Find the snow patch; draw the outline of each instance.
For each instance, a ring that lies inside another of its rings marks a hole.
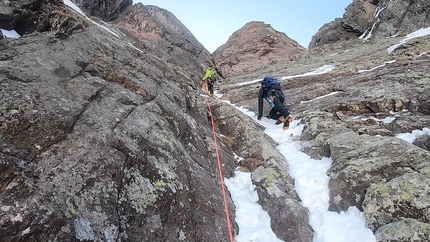
[[[18,38],[21,36],[14,30],[8,30],[2,29],[0,28],[1,33],[2,31],[3,36],[5,36],[7,38]]]
[[[422,28],[414,32],[409,34],[400,41],[400,43],[392,46],[387,49],[388,54],[390,55],[395,49],[403,44],[407,43],[410,40],[414,38],[420,37],[428,35],[430,35],[430,27],[426,28]]]

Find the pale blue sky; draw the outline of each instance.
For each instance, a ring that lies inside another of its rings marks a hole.
[[[343,16],[345,9],[353,0],[307,0],[303,1],[281,0],[215,0],[210,1],[198,0],[134,0],[134,3],[140,2],[145,5],[154,5],[167,10],[174,14],[193,34],[199,42],[203,44],[208,51],[212,53],[220,46],[226,43],[228,39],[233,33],[241,28],[247,23],[251,21],[261,21],[272,26],[276,30],[284,33],[304,47],[307,48],[312,36],[325,24]]]

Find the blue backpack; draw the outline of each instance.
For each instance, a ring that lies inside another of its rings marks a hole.
[[[261,85],[264,91],[263,92],[263,96],[266,97],[270,96],[270,95],[274,96],[274,95],[280,98],[281,98],[282,95],[282,100],[281,100],[283,103],[283,92],[282,92],[280,83],[273,77],[269,76],[267,76],[261,81]]]
[[[267,76],[261,81],[261,85],[263,89],[263,98],[269,103],[272,108],[275,106],[273,102],[269,99],[269,96],[274,96],[278,97],[282,104],[283,104],[285,100],[283,92],[282,92],[280,83],[273,77],[269,76]]]

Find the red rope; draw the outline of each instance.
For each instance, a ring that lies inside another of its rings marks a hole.
[[[221,185],[223,199],[226,216],[227,223],[230,240],[230,242],[234,242],[231,226],[228,208],[226,196],[224,180],[223,178],[222,171],[221,163],[219,153],[217,141],[215,128],[213,116],[209,103],[207,95],[206,97],[206,103],[210,114],[214,143],[218,165],[219,176]]]

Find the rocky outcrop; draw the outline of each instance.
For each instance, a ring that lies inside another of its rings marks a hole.
[[[429,216],[429,200],[430,174],[430,165],[412,172],[408,172],[387,182],[373,184],[368,188],[363,205],[366,212],[366,222],[369,227],[374,230],[381,228],[378,233],[384,234],[391,229],[384,227],[385,232],[383,232],[381,227],[405,218],[421,222],[427,228],[430,221]],[[428,239],[430,236],[429,231],[417,231],[419,237]],[[390,233],[395,232],[391,230]]]
[[[206,65],[213,65],[212,58],[209,52],[204,47],[180,21],[171,13],[166,10],[153,6],[145,6],[139,3],[128,8],[112,23],[120,29],[123,33],[127,34],[129,38],[133,40],[135,44],[144,48],[154,42],[167,42],[168,44],[164,46],[166,54],[169,54],[169,51],[172,45],[180,48],[188,52],[192,55],[198,58],[198,60]]]
[[[430,167],[430,152],[408,143],[395,137],[384,137],[364,135],[359,135],[353,132],[343,132],[334,135],[327,141],[330,145],[330,150],[333,163],[328,172],[331,178],[329,183],[330,191],[330,209],[333,211],[345,211],[351,206],[355,206],[362,210],[362,206],[365,196],[374,196],[369,184],[374,184],[387,181],[393,182],[395,178],[401,177],[406,174],[420,171],[424,167]],[[366,212],[373,217],[378,216],[376,212],[377,208],[364,204]],[[405,217],[400,214],[393,211],[388,211],[384,208],[379,208],[381,212],[383,211],[401,217]],[[384,221],[379,224],[371,226],[375,228],[393,221]],[[393,192],[387,192],[387,198],[393,199]],[[369,199],[373,202],[380,201],[375,196]],[[430,187],[427,183],[419,183],[421,187]],[[413,192],[421,193],[420,189],[409,190]],[[373,224],[372,220],[366,220],[371,224]],[[385,198],[383,202],[388,202]]]
[[[116,0],[112,1],[106,0],[93,0],[89,1],[85,0],[72,0],[72,2],[76,4],[82,11],[88,15],[100,18],[104,21],[110,21],[116,19],[122,11],[123,12],[127,8],[133,4],[133,0]]]
[[[315,35],[313,35],[309,44],[308,48],[311,49],[315,47],[321,46],[325,44],[340,42],[358,38],[359,34],[353,31],[348,31],[348,29],[344,27],[344,21],[340,18],[336,18],[335,20],[329,23],[324,24]]]
[[[389,224],[381,227],[377,230],[375,234],[377,241],[381,242],[398,241],[428,241],[430,238],[430,227],[428,223],[423,223],[413,219],[403,218],[398,221]]]
[[[374,32],[374,37],[387,37],[397,35],[402,36],[422,28],[430,27],[430,2],[425,0],[405,1],[396,0],[396,1],[391,0],[380,5],[378,9],[381,13],[372,21],[376,28]]]
[[[22,35],[31,33],[35,31],[45,31],[50,29],[49,23],[46,22],[48,15],[57,9],[57,7],[55,7],[63,1],[59,0],[48,1],[40,0],[27,0],[23,1],[19,0],[0,1],[0,28],[8,30],[15,30],[18,34]]]
[[[226,78],[252,72],[277,63],[286,63],[293,60],[306,50],[303,47],[283,33],[276,31],[269,25],[262,22],[250,22],[239,30],[232,34],[227,42],[216,50],[212,55],[216,65],[222,76]]]
[[[371,0],[354,0],[347,8],[345,13],[342,18],[337,19],[325,25],[313,36],[309,45],[309,49],[323,45],[360,37],[366,39],[388,37],[396,35],[401,36],[419,29],[430,26],[430,3],[425,0],[412,1],[392,0],[375,1]]]

